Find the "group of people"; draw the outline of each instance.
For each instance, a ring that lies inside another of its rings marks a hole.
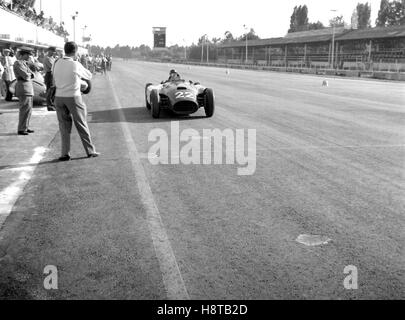
[[[45,81],[48,92],[54,89],[54,105],[59,124],[62,143],[62,154],[59,161],[68,161],[71,159],[70,150],[70,137],[73,123],[75,124],[88,157],[93,158],[99,156],[92,141],[87,122],[87,108],[82,98],[82,93],[81,89],[84,81],[89,82],[92,78],[92,73],[79,62],[77,44],[73,42],[66,42],[64,48],[64,57],[57,58],[56,48],[52,47],[48,48],[46,56],[43,58],[42,67],[45,73]],[[15,89],[15,96],[18,97],[20,106],[18,127],[17,134],[20,136],[27,136],[35,133],[30,126],[30,121],[32,113],[34,92],[33,85],[33,81],[35,69],[40,67],[34,54],[34,49],[27,47],[20,47],[15,57],[13,52],[9,49],[3,50],[5,64],[0,63],[1,67],[0,71],[3,79],[11,79],[13,76],[17,81]],[[7,72],[7,78],[3,75]]]
[[[100,55],[83,55],[80,57],[80,61],[83,66],[94,74],[98,72],[105,74],[106,74],[107,71],[111,71],[112,69],[112,56],[110,55],[106,55],[102,54]]]
[[[46,18],[44,12],[37,13],[35,9],[31,4],[26,1],[22,0],[15,0],[12,2],[7,2],[3,0],[0,0],[0,8],[14,13],[20,16],[25,20],[35,24],[56,34],[59,36],[66,38],[70,35],[65,29],[65,26],[63,22],[57,24],[52,17]]]

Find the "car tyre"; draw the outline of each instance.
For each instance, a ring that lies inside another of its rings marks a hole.
[[[14,94],[9,90],[11,89],[9,89],[12,82],[7,84],[6,85],[6,92],[5,101],[9,102],[13,101],[13,98]]]
[[[215,110],[215,107],[214,94],[212,89],[208,88],[207,90],[206,88],[205,101],[204,107],[206,115],[207,118],[211,118],[214,114]]]
[[[147,88],[151,85],[153,84],[149,83],[148,83],[145,88],[145,96],[146,108],[149,110],[151,110],[151,105],[148,101],[147,96]]]
[[[157,90],[152,90],[151,93],[150,98],[151,102],[152,116],[153,118],[158,119],[160,116],[160,106],[158,94]]]

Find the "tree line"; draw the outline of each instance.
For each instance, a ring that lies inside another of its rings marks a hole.
[[[137,47],[123,46],[119,46],[103,48],[98,46],[89,46],[90,53],[94,55],[104,54],[125,59],[135,58],[140,59],[150,59],[169,60],[173,59],[206,60],[208,54],[209,60],[215,60],[218,54],[217,49],[217,44],[223,44],[236,41],[255,40],[260,38],[252,27],[248,32],[238,36],[234,36],[231,31],[226,31],[221,38],[216,38],[208,39],[206,35],[201,36],[195,43],[188,47],[176,45],[172,46],[163,51],[156,51],[145,45]],[[329,27],[342,27],[348,25],[342,16],[336,16],[330,20],[328,26],[324,26],[321,21],[310,22],[308,18],[308,8],[305,4],[299,6],[295,6],[290,19],[290,24],[289,33],[302,31],[317,30]],[[375,23],[376,27],[384,27],[405,25],[405,0],[381,0],[380,8],[378,13],[378,17]],[[353,29],[362,29],[371,28],[371,5],[367,2],[365,3],[358,3],[354,10],[350,24]]]
[[[405,0],[395,0],[391,1],[387,0],[381,0],[381,2],[377,20],[374,24],[378,27],[396,26],[405,25]],[[295,6],[293,13],[290,19],[290,27],[288,33],[321,29],[325,28],[321,21],[313,22],[309,22],[308,15],[308,8],[305,4],[299,6]],[[365,3],[358,3],[353,13],[350,24],[353,29],[362,29],[371,28],[371,5],[367,2]],[[349,25],[344,20],[343,16],[336,16],[329,21],[328,27],[340,27]]]

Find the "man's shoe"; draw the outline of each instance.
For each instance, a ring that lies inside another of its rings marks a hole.
[[[94,152],[96,153],[89,154],[88,157],[89,158],[96,158],[100,156],[100,153]]]
[[[72,158],[68,155],[66,155],[61,157],[60,156],[59,161],[64,162],[72,160],[70,159]]]
[[[30,134],[26,131],[20,131],[19,130],[18,135],[27,136]]]
[[[35,133],[35,131],[30,129],[29,128],[26,132],[30,134],[33,133]]]
[[[56,109],[52,107],[47,107],[47,109],[49,112],[53,112],[57,110]]]

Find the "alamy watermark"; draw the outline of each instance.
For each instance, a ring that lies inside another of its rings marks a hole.
[[[348,274],[347,275],[344,280],[343,284],[345,289],[350,290],[358,290],[358,268],[355,266],[351,265],[344,267],[344,274]]]
[[[253,175],[256,171],[256,129],[238,129],[234,130],[230,129],[203,129],[201,133],[194,129],[185,129],[180,132],[180,126],[178,121],[171,123],[170,142],[169,139],[169,133],[162,129],[153,129],[149,134],[148,139],[149,143],[154,143],[150,148],[148,154],[148,160],[153,165],[176,165],[180,164],[187,165],[239,165],[236,173],[240,176],[248,176]]]
[[[44,279],[43,284],[45,289],[48,290],[58,290],[58,271],[57,267],[52,265],[49,265],[44,268],[44,275],[46,276]]]

